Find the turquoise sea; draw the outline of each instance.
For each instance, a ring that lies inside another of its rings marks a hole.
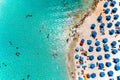
[[[76,12],[81,12],[79,11],[84,10],[94,1],[92,0],[0,0],[0,80],[68,80],[68,75],[66,61],[66,41],[65,37],[64,32],[62,32],[63,29],[70,26],[69,25],[70,21],[72,20],[72,14],[76,14]],[[70,14],[71,16],[67,16]]]

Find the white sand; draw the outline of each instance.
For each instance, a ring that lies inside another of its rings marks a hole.
[[[120,56],[120,52],[119,50],[118,54],[114,55],[111,53],[111,48],[110,43],[113,41],[117,41],[117,43],[119,39],[120,41],[120,36],[119,34],[116,38],[115,35],[117,34],[111,35],[109,35],[109,30],[114,29],[115,29],[115,28],[114,24],[111,28],[107,28],[107,26],[106,26],[108,22],[112,22],[113,19],[113,15],[115,14],[111,14],[109,11],[109,14],[106,15],[106,14],[103,13],[103,4],[106,0],[102,1],[100,1],[97,6],[96,10],[89,16],[86,18],[83,24],[78,27],[80,28],[77,28],[77,31],[80,36],[78,37],[77,35],[76,37],[80,38],[75,40],[76,41],[73,41],[72,47],[70,44],[71,48],[70,46],[70,51],[68,51],[73,53],[73,54],[77,53],[73,50],[77,47],[79,47],[79,43],[82,38],[84,38],[86,40],[84,46],[83,44],[83,48],[87,51],[89,46],[88,46],[86,42],[89,38],[90,39],[93,41],[91,46],[94,46],[94,51],[92,52],[88,52],[88,56],[90,55],[94,55],[95,59],[93,61],[87,60],[86,59],[88,58],[85,58],[84,62],[85,61],[87,62],[84,64],[88,66],[91,62],[92,63],[96,64],[96,62],[101,62],[106,63],[104,62],[110,61],[112,62],[113,60],[113,58],[115,58],[119,56]],[[84,73],[84,74],[89,73],[89,74],[94,73],[98,74],[97,75],[96,78],[91,78],[88,80],[108,80],[110,78],[107,74],[108,71],[110,70],[114,70],[114,65],[116,64],[112,63],[113,65],[109,68],[106,68],[106,65],[104,69],[105,69],[106,76],[102,78],[99,76],[99,72],[104,71],[102,70],[98,70],[98,67],[96,67],[93,69],[91,69],[87,67]],[[92,23],[96,24],[96,26],[95,30],[97,33],[97,35],[96,40],[97,38],[100,42],[101,41],[100,47],[103,49],[99,52],[96,52],[95,48],[96,50],[95,41],[97,41],[90,36],[92,29],[91,31],[90,27]],[[109,52],[106,53],[110,53],[111,55],[110,59],[108,60],[105,59],[104,56],[104,55],[106,52],[104,52],[103,47],[102,39],[106,37],[107,39],[108,37],[108,43],[107,43],[110,47]],[[74,78],[75,76],[75,78],[69,80],[78,80],[78,72],[79,72],[83,69],[81,68],[77,69],[76,67],[77,63],[76,65],[77,60],[73,58],[75,57],[73,56],[71,56],[71,60],[73,64],[74,62],[73,66],[69,65],[68,66],[73,68],[72,71],[75,72]],[[99,27],[100,23],[97,22],[97,18],[100,14],[101,12],[102,14],[102,18],[103,16],[102,22],[105,23],[105,35],[101,35]],[[116,14],[120,14],[120,11],[119,0],[114,0],[118,3],[114,6],[117,7],[119,9]],[[119,75],[120,75],[120,71],[114,71],[114,77],[113,75],[114,80],[117,80],[116,76]],[[102,55],[103,56],[103,60],[99,61],[97,60],[97,56],[100,55]],[[111,15],[112,17],[110,21],[106,21],[106,16],[109,15]],[[120,21],[120,17],[118,20],[114,20],[113,25],[114,23],[115,25],[116,21]],[[116,48],[117,50],[120,44],[120,42],[118,43],[117,44]],[[109,10],[111,11],[113,7],[109,6],[107,7],[111,9]],[[80,51],[79,54],[81,54]]]

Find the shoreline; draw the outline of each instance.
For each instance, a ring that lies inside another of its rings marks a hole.
[[[71,39],[68,44],[67,60],[67,65],[69,77],[69,80],[76,80],[77,79],[75,66],[75,62],[74,55],[75,51],[74,50],[79,40],[78,38],[82,35],[79,35],[76,31],[74,35],[75,36],[70,37]],[[85,14],[84,12],[83,17],[80,18],[80,22],[79,20],[78,23],[75,25],[74,26],[72,29],[76,29],[80,27],[80,25],[82,25],[86,18],[90,16],[92,13],[93,12],[95,11],[100,0],[95,0],[93,4],[92,4],[90,8],[86,9]]]

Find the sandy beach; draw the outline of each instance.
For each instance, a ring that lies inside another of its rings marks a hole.
[[[96,41],[97,40],[102,41],[104,37],[105,38],[109,38],[107,39],[109,40],[107,44],[110,46],[110,44],[113,40],[114,41],[118,42],[119,39],[120,41],[120,35],[115,35],[117,34],[111,35],[109,35],[109,30],[114,29],[115,29],[115,27],[109,28],[105,27],[104,30],[105,30],[105,34],[103,35],[101,34],[100,29],[99,27],[101,23],[98,23],[97,19],[100,14],[102,17],[102,22],[106,23],[105,24],[106,27],[108,22],[109,21],[106,21],[106,17],[108,14],[106,15],[104,12],[104,10],[105,8],[103,7],[104,3],[108,0],[97,0],[95,1],[99,3],[96,3],[96,4],[92,9],[88,11],[87,16],[80,21],[78,25],[77,23],[77,27],[75,27],[75,33],[74,37],[71,37],[69,42],[68,55],[68,69],[70,77],[70,80],[78,80],[78,77],[82,75],[78,75],[78,72],[82,70],[82,68],[76,68],[78,62],[79,61],[75,59],[75,53],[76,55],[75,48],[78,47],[81,40],[83,37],[86,40],[92,40],[92,42],[93,42],[91,46],[95,46],[94,45]],[[100,53],[100,55],[104,56],[105,53],[102,47],[105,44],[101,43],[100,46],[102,48],[101,52],[96,52],[96,50],[92,51],[94,52],[89,52],[88,51],[87,56],[89,56],[93,54],[95,57],[94,61],[90,61],[86,59],[88,59],[88,57],[84,57],[84,64],[86,65],[90,65],[88,64],[92,63],[96,64],[96,62],[104,62],[104,63],[108,61],[111,61],[112,63],[113,58],[118,57],[116,56],[120,56],[119,54],[114,55],[112,54],[111,54],[111,58],[109,60],[103,59],[100,61],[97,60],[97,57]],[[93,79],[96,80],[107,80],[111,77],[108,76],[103,77],[105,78],[101,78],[100,79],[99,74],[101,70],[98,70],[98,67],[93,68],[95,69],[91,69],[88,67],[84,70],[84,74],[91,73],[89,74],[94,73],[96,73],[97,77]],[[96,38],[91,37],[90,35],[92,30],[91,31],[90,27],[92,23],[96,24],[96,28],[94,29],[97,33],[97,34]],[[108,71],[112,68],[113,69],[114,69],[114,65],[112,65],[111,68],[104,68],[105,73],[107,74],[107,70]],[[84,43],[83,49],[85,49],[87,51],[89,47],[87,44],[88,43]],[[120,21],[120,17],[119,20],[115,20],[111,19],[109,22],[112,22],[114,24],[118,21]],[[115,7],[117,7],[119,9],[120,7],[118,3],[119,3],[119,0],[116,0],[117,3]],[[108,9],[109,7],[111,11],[114,8],[109,5],[108,4]],[[117,48],[118,50],[120,43],[117,43],[116,49]],[[108,53],[111,53],[111,49],[113,48],[110,47],[110,49]],[[109,13],[112,17],[112,19],[114,14]],[[117,14],[120,14],[120,10],[119,11],[118,9]],[[114,75],[117,75],[118,73],[119,72],[115,72]],[[118,79],[114,76],[113,78],[116,80]],[[89,80],[93,80],[91,77]],[[96,47],[97,46],[93,47],[96,48]],[[88,79],[83,79],[86,80]]]

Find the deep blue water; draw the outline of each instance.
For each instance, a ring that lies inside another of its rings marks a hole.
[[[24,79],[27,80],[68,80],[68,75],[66,61],[66,40],[62,31],[65,27],[69,27],[68,25],[71,19],[72,18],[68,16],[67,12],[70,12],[71,15],[75,13],[77,9],[79,11],[87,8],[89,3],[85,3],[84,0],[33,0],[0,0],[0,80],[20,80]],[[33,16],[26,17],[28,14]],[[88,1],[92,3],[93,0]]]

